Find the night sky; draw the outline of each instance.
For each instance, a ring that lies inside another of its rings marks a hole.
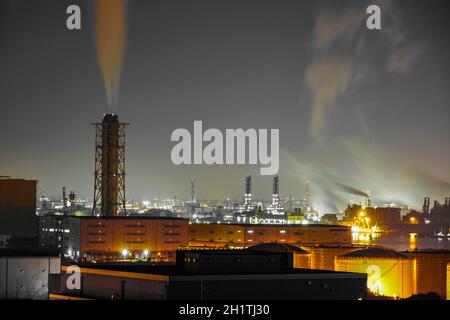
[[[122,121],[132,123],[127,129],[127,196],[141,200],[163,197],[189,198],[190,178],[196,177],[199,199],[240,198],[243,192],[243,176],[253,174],[255,198],[270,199],[272,177],[259,175],[259,166],[174,166],[170,160],[172,130],[187,127],[192,133],[194,120],[202,120],[204,128],[280,128],[280,190],[282,197],[292,194],[296,199],[303,195],[306,181],[310,180],[315,205],[328,210],[342,209],[348,201],[359,201],[363,198],[345,192],[340,185],[344,184],[362,190],[369,190],[375,204],[380,205],[390,200],[419,207],[425,195],[441,201],[450,194],[450,111],[449,19],[448,0],[418,1],[335,1],[209,1],[173,0],[149,1],[129,0],[127,4],[126,42],[117,105],[114,109]],[[94,9],[91,0],[0,0],[0,175],[39,179],[39,195],[59,196],[62,185],[82,196],[93,197],[94,130],[90,123],[100,121],[106,112],[110,112],[98,60],[95,39]],[[69,31],[66,27],[66,7],[71,4],[80,4],[82,11],[82,31]],[[382,30],[369,31],[366,27],[366,6],[378,3],[382,8]]]

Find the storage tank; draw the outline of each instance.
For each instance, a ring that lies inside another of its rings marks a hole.
[[[445,299],[450,300],[450,262],[447,266],[447,288],[446,292],[447,290],[446,296],[447,298]]]
[[[425,294],[431,292],[435,292],[445,299],[448,295],[446,292],[446,282],[447,264],[450,263],[450,251],[446,250],[424,250],[422,251],[408,252],[407,255],[412,258],[416,258],[416,267],[417,289],[417,294]]]
[[[311,269],[311,265],[310,256],[309,252],[298,247],[289,244],[283,243],[263,243],[248,247],[247,250],[255,251],[274,252],[291,252],[293,257],[293,267],[301,269]]]
[[[411,258],[404,254],[392,250],[380,248],[369,248],[367,249],[356,250],[337,257],[335,263],[336,271],[363,273],[368,275],[367,285],[369,290],[376,295],[405,298],[409,297],[416,293],[416,263],[415,259]]]
[[[301,247],[310,252],[311,265],[311,269],[327,270],[334,271],[335,269],[335,258],[340,255],[350,252],[357,249],[353,247],[331,247],[322,246],[318,247]]]

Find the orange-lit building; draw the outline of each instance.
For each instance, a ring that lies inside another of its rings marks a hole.
[[[447,295],[447,300],[450,300],[450,262],[447,266],[447,293],[446,297]]]
[[[63,231],[63,238],[61,242],[61,249],[63,253],[78,259],[84,259],[95,258],[101,260],[145,260],[151,258],[157,258],[163,260],[173,260],[176,249],[187,245],[188,220],[179,218],[149,217],[65,217],[60,227]]]
[[[41,247],[55,248],[59,246],[62,253],[77,259],[85,259],[94,258],[102,260],[120,259],[133,260],[139,260],[151,258],[163,258],[171,260],[176,249],[180,247],[243,248],[260,243],[284,243],[298,246],[313,246],[322,245],[347,246],[351,245],[351,232],[350,227],[325,225],[246,225],[224,224],[189,224],[188,220],[179,218],[145,217],[65,217],[58,220],[48,216],[41,218],[40,229],[40,243]],[[61,238],[59,244],[55,247],[55,237]]]
[[[5,235],[10,235],[12,238],[33,237],[37,236],[38,231],[38,227],[36,212],[36,199],[37,181],[35,180],[14,179],[7,177],[0,177],[0,234]]]
[[[367,282],[368,289],[373,293],[379,295],[397,298],[407,298],[417,293],[416,278],[416,260],[404,254],[396,252],[392,250],[379,248],[369,248],[367,249],[355,250],[346,254],[336,257],[335,266],[336,271],[360,273],[365,273],[368,275]]]
[[[320,246],[316,247],[304,248],[310,252],[311,265],[311,269],[327,270],[334,271],[335,269],[335,257],[348,253],[357,249],[357,247],[349,246],[330,247],[324,246]]]
[[[380,227],[389,227],[395,225],[401,224],[401,212],[400,208],[396,207],[363,207],[363,206],[355,204],[351,206],[349,205],[345,211],[344,216],[344,224],[353,224],[354,220],[362,216],[368,218],[371,225],[376,225]]]
[[[188,241],[190,246],[232,247],[245,247],[260,243],[285,243],[297,246],[305,246],[329,244],[336,245],[350,245],[352,240],[351,229],[345,226],[325,225],[248,225],[226,224],[191,224],[189,227]]]

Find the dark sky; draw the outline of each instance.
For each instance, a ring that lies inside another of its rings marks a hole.
[[[150,1],[129,0],[127,4],[127,36],[121,77],[117,111],[122,121],[132,123],[127,129],[127,193],[129,198],[147,199],[176,195],[180,198],[188,198],[190,178],[197,178],[198,198],[240,197],[243,191],[243,175],[254,175],[254,193],[257,198],[271,198],[271,176],[259,176],[258,166],[176,166],[171,163],[171,132],[178,127],[192,130],[194,120],[202,120],[204,128],[280,128],[280,176],[282,196],[301,197],[307,180],[311,181],[315,205],[327,209],[341,209],[347,201],[361,199],[339,190],[338,183],[369,191],[377,204],[392,201],[418,206],[425,195],[440,200],[445,196],[450,196],[449,25],[447,0],[419,1],[406,0],[388,1],[279,1],[209,1],[172,0]],[[39,179],[39,194],[59,195],[62,185],[84,197],[93,194],[94,146],[94,131],[89,123],[101,120],[108,108],[95,42],[94,8],[91,1],[39,0],[0,0],[0,175]],[[369,31],[365,26],[365,9],[370,3],[382,6],[382,31]],[[66,7],[71,4],[80,4],[82,11],[82,31],[66,30]]]

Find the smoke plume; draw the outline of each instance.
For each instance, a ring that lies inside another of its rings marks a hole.
[[[337,187],[341,190],[348,193],[353,195],[360,196],[364,197],[369,198],[369,196],[366,192],[362,191],[350,186],[346,185],[342,183],[336,183]]]
[[[121,72],[123,60],[123,53],[125,45],[125,5],[124,0],[96,0],[95,8],[96,10],[96,40],[99,62],[103,77],[109,107],[109,111],[113,111],[116,107]]]

